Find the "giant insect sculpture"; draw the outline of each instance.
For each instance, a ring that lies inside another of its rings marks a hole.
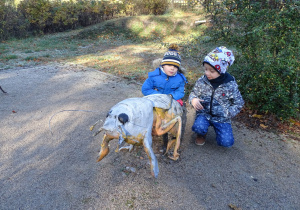
[[[113,106],[109,111],[103,125],[95,135],[96,135],[102,131],[105,131],[103,138],[99,155],[98,162],[102,160],[109,152],[108,142],[114,139],[119,139],[118,146],[121,146],[125,142],[131,145],[143,145],[146,153],[150,161],[151,173],[154,177],[157,177],[159,172],[158,162],[152,148],[152,135],[156,135],[159,136],[169,132],[177,138],[168,141],[165,155],[174,144],[174,149],[173,154],[168,157],[176,161],[179,156],[178,151],[180,144],[182,121],[181,117],[183,113],[183,110],[179,103],[173,99],[171,95],[161,94],[153,94],[155,95],[150,95],[139,98],[129,98],[122,101]],[[97,123],[95,123],[90,130],[92,130]]]

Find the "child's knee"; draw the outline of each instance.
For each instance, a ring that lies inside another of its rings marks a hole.
[[[198,123],[195,122],[193,126],[192,127],[192,131],[193,131],[198,134],[200,135],[204,135],[206,134],[208,130],[207,126],[202,125],[204,124]]]
[[[227,124],[219,123],[215,123],[214,126],[216,132],[216,136],[217,144],[224,147],[231,147],[234,143],[234,139],[231,124],[225,123]]]
[[[224,134],[219,135],[221,134],[218,135],[217,133],[217,138],[216,138],[218,146],[219,145],[225,147],[231,147],[234,143],[234,138],[231,132],[230,134],[228,133]]]
[[[221,140],[217,141],[218,145],[220,146],[229,148],[233,146],[234,142],[234,139],[223,139],[225,140]]]
[[[206,116],[198,115],[200,116],[197,116],[192,127],[192,131],[193,131],[198,134],[200,135],[204,135],[206,134],[208,130],[209,124],[208,120],[204,117]]]

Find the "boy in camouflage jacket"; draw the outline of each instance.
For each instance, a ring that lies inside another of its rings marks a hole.
[[[192,129],[197,135],[195,142],[196,145],[204,145],[205,141],[205,137],[209,126],[213,126],[216,133],[216,140],[219,146],[230,147],[234,144],[234,139],[231,124],[231,118],[238,114],[244,105],[243,99],[238,89],[238,86],[233,76],[226,72],[229,66],[233,64],[234,60],[234,56],[231,50],[229,50],[225,47],[217,47],[205,57],[203,64],[206,73],[198,79],[189,97],[189,102],[196,110],[196,118],[192,127]]]

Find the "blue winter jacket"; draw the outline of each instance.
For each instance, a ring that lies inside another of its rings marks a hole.
[[[160,66],[153,71],[148,73],[148,78],[147,78],[142,86],[142,92],[146,97],[146,95],[157,94],[171,94],[175,100],[179,100],[180,99],[184,96],[185,92],[184,91],[184,87],[187,82],[187,80],[183,74],[178,72],[175,76],[169,76],[164,73],[161,68]]]

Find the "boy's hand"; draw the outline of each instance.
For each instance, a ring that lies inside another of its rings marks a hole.
[[[198,98],[193,98],[191,102],[192,106],[197,110],[202,110],[203,108],[203,106],[201,104],[202,101],[205,101]]]

